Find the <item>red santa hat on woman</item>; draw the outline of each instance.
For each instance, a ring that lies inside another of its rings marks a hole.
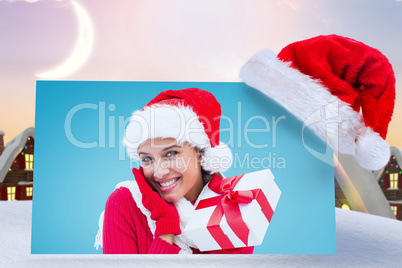
[[[241,69],[240,76],[247,84],[261,91],[282,105],[300,119],[337,151],[355,156],[359,164],[366,169],[375,170],[384,167],[389,160],[390,154],[389,146],[385,140],[387,130],[393,111],[395,99],[395,79],[392,67],[386,57],[377,50],[355,40],[335,35],[317,37],[293,43],[284,48],[276,57],[270,50],[262,50],[252,57]]]
[[[212,174],[218,172],[224,172],[231,166],[233,157],[230,148],[225,144],[219,141],[219,131],[221,111],[220,105],[213,95],[209,92],[195,88],[189,88],[181,90],[170,90],[162,92],[152,100],[140,111],[135,111],[132,115],[130,122],[126,130],[123,142],[127,149],[129,156],[134,159],[139,160],[139,156],[137,152],[138,147],[148,139],[159,138],[174,138],[179,145],[188,142],[191,146],[202,150],[203,152],[201,165],[204,170]]]

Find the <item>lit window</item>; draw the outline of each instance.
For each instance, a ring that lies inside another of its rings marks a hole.
[[[16,187],[7,187],[7,190],[8,200],[15,200]]]
[[[25,154],[25,166],[27,170],[33,170],[33,154]]]
[[[341,208],[343,209],[350,210],[350,207],[346,204],[342,204]]]
[[[390,188],[394,189],[398,189],[398,173],[394,173],[390,174]]]
[[[391,205],[391,208],[395,215],[396,217],[397,215],[397,206],[393,205]]]
[[[27,187],[26,190],[26,195],[27,197],[31,197],[33,192],[33,187]]]

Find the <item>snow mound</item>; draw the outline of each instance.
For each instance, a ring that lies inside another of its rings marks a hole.
[[[199,255],[185,256],[129,255],[30,255],[31,229],[32,201],[2,201],[0,205],[0,267],[61,267],[133,267],[134,262],[136,267],[163,266],[167,268],[172,267],[206,266],[235,267],[285,266],[310,267],[349,267],[353,266],[366,267],[399,267],[402,260],[402,222],[386,218],[336,208],[337,254],[329,255],[225,255],[203,256]]]

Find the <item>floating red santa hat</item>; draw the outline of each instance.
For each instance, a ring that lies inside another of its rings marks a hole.
[[[148,139],[159,138],[174,138],[178,144],[182,144],[187,141],[191,146],[199,149],[203,152],[201,164],[204,170],[212,174],[225,171],[231,166],[233,158],[230,148],[225,144],[219,141],[219,131],[221,112],[221,108],[219,103],[211,93],[197,88],[190,88],[179,90],[169,90],[161,93],[144,106],[142,110],[134,112],[127,127],[123,141],[128,153],[131,158],[139,160],[139,156],[137,151],[138,147]]]
[[[390,149],[385,139],[393,111],[395,99],[395,79],[392,67],[386,57],[379,51],[353,39],[329,34],[293,43],[285,47],[277,56],[269,50],[261,50],[248,61],[242,68],[240,72],[241,79],[251,86],[261,91],[282,105],[300,119],[337,151],[355,156],[359,164],[366,169],[377,170],[385,166],[390,156]]]

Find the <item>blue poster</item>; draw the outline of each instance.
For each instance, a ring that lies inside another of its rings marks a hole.
[[[102,254],[102,248],[95,249],[94,245],[99,226],[99,216],[105,209],[105,203],[119,182],[133,180],[132,167],[140,167],[141,163],[129,157],[123,144],[125,130],[134,111],[140,110],[152,99],[162,91],[198,88],[212,93],[221,106],[220,140],[228,145],[233,155],[232,166],[222,175],[229,177],[269,169],[281,193],[262,243],[254,248],[254,254],[336,254],[333,151],[324,142],[307,128],[295,116],[266,96],[241,82],[222,83],[214,82],[110,82],[64,81],[38,81],[36,94],[35,141],[35,162],[31,252],[35,254]]]

